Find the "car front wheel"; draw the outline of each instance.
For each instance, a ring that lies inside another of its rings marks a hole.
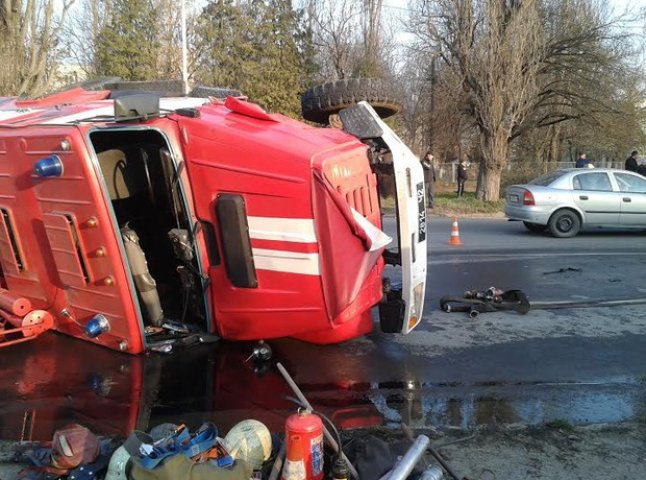
[[[530,231],[532,232],[539,233],[543,232],[548,228],[546,227],[548,226],[535,223],[523,221],[524,226]]]
[[[581,220],[573,210],[557,210],[550,218],[548,225],[550,232],[554,237],[561,238],[567,238],[574,237],[579,231],[581,227]]]

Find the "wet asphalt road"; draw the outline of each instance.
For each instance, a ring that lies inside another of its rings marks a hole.
[[[382,425],[396,427],[401,420],[416,426],[465,428],[495,423],[538,424],[560,419],[578,424],[616,422],[646,417],[646,331],[620,331],[615,335],[599,337],[568,334],[525,338],[520,331],[517,339],[443,350],[440,354],[417,344],[413,349],[406,338],[378,333],[340,345],[315,346],[287,339],[271,342],[275,359],[287,367],[315,407],[327,413],[343,428]],[[84,423],[99,433],[124,435],[134,428],[144,429],[164,421],[185,422],[194,426],[209,418],[224,431],[243,418],[259,418],[275,431],[281,430],[285,417],[295,409],[288,389],[274,367],[244,362],[253,345],[246,343],[223,343],[166,355],[126,356],[52,333],[1,353],[0,414],[0,439],[50,439],[54,429],[72,421]],[[644,272],[646,265],[646,235],[642,233],[588,233],[566,241],[526,232],[522,224],[498,219],[460,221],[461,247],[449,247],[450,219],[434,218],[429,221],[429,279],[425,317],[419,335],[448,327],[436,319],[440,295],[459,295],[467,288],[522,288],[532,300],[569,300],[644,296]]]

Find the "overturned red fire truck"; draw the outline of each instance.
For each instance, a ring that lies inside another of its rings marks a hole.
[[[426,273],[426,233],[423,173],[418,160],[365,101],[337,110],[341,128],[319,128],[276,114],[270,114],[239,96],[168,97],[158,93],[110,89],[92,91],[76,88],[36,100],[0,99],[0,345],[27,340],[49,328],[114,349],[135,354],[154,346],[160,330],[169,327],[209,333],[232,341],[292,337],[315,343],[332,343],[363,335],[372,329],[371,308],[377,306],[383,331],[409,333],[422,316]],[[379,189],[394,184],[395,241],[383,232]],[[388,263],[399,279],[390,283],[384,274]]]

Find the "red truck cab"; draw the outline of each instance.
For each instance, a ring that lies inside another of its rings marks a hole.
[[[339,342],[368,333],[372,328],[371,308],[378,305],[384,331],[409,333],[420,320],[423,307],[426,270],[426,235],[423,175],[419,161],[365,102],[341,112],[345,130],[314,127],[281,115],[271,114],[240,98],[164,98],[148,94],[123,94],[75,89],[33,101],[0,98],[0,254],[3,296],[28,299],[33,308],[51,313],[55,330],[135,355],[154,345],[165,328],[207,332],[232,340],[266,339],[289,336],[316,343]],[[383,232],[378,179],[392,179],[398,238],[395,242]],[[384,271],[387,262],[396,266],[401,276],[401,288],[385,288]]]

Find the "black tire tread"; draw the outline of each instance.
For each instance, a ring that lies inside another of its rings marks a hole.
[[[352,106],[361,101],[367,101],[382,118],[388,118],[401,110],[401,105],[390,87],[382,79],[356,78],[335,81],[313,87],[304,92],[301,98],[301,108],[303,118],[316,123],[327,124],[329,115],[337,113],[344,108]]]
[[[220,99],[224,99],[230,96],[237,97],[241,97],[242,93],[238,90],[219,87],[213,87],[207,86],[199,85],[194,87],[189,94],[189,97],[214,97]]]

